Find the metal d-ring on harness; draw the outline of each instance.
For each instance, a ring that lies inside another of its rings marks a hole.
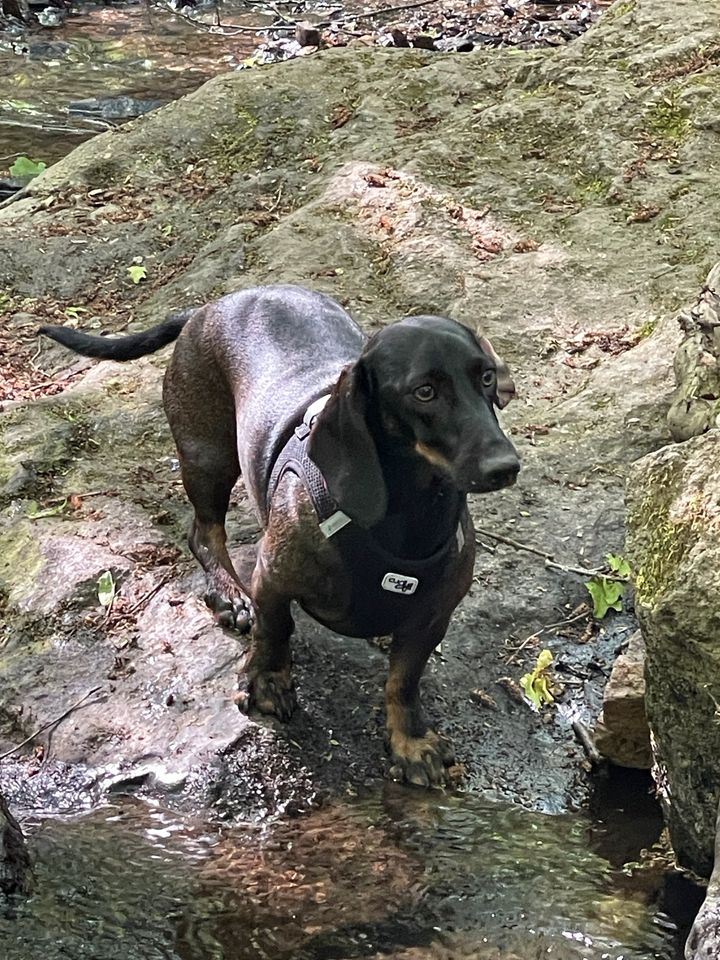
[[[281,451],[272,469],[268,486],[268,511],[275,490],[286,472],[291,472],[301,479],[314,505],[320,528],[327,539],[332,539],[342,556],[346,569],[351,570],[351,600],[345,621],[352,624],[352,635],[363,637],[382,635],[392,632],[407,616],[416,601],[420,603],[446,572],[448,563],[456,559],[464,544],[460,518],[460,501],[458,505],[457,529],[440,548],[429,557],[416,560],[394,556],[380,546],[370,532],[361,528],[344,513],[329,492],[322,473],[307,454],[307,443],[314,421],[330,398],[326,395],[311,404]]]

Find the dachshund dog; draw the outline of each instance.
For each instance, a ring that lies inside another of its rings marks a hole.
[[[386,327],[368,340],[338,302],[298,286],[270,285],[241,291],[199,308],[183,311],[148,331],[118,338],[94,336],[59,326],[42,327],[40,332],[83,355],[123,361],[146,355],[177,339],[164,379],[163,402],[179,455],[183,484],[195,512],[188,545],[206,573],[206,601],[222,626],[251,634],[237,695],[240,708],[288,719],[295,705],[289,640],[293,629],[291,600],[334,632],[355,637],[392,636],[386,689],[387,731],[395,776],[421,786],[444,783],[453,758],[449,744],[426,725],[418,684],[430,654],[443,638],[452,613],[471,585],[476,542],[466,502],[467,494],[491,492],[513,484],[521,467],[516,451],[498,424],[494,407],[505,407],[516,391],[507,369],[487,340],[452,319],[415,315]],[[226,546],[225,518],[232,489],[241,475],[263,530],[251,583],[241,583]]]

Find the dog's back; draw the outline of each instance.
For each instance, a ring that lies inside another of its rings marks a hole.
[[[228,387],[234,403],[238,458],[247,487],[259,514],[264,519],[264,494],[275,457],[294,426],[311,402],[329,391],[338,378],[343,367],[357,359],[366,339],[350,316],[330,297],[291,285],[270,285],[229,295],[198,310],[183,330],[167,373],[168,379],[174,382],[181,376],[186,383],[192,382],[192,372],[205,357],[210,358]]]

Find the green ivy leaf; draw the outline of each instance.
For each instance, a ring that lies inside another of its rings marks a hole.
[[[133,283],[137,284],[147,278],[147,270],[145,266],[140,264],[133,264],[126,269]]]
[[[625,577],[629,578],[631,573],[631,569],[630,565],[626,559],[620,555],[608,554],[606,558],[608,565],[612,571],[621,577]]]
[[[26,517],[32,521],[47,517],[60,515],[65,511],[68,502],[66,498],[61,504],[44,508],[40,508],[38,502],[33,500],[29,502],[26,508]]]
[[[10,175],[19,178],[31,178],[35,177],[44,171],[47,166],[45,162],[41,161],[34,161],[25,156],[18,157],[10,168]]]
[[[618,612],[622,610],[622,599],[625,587],[622,583],[600,575],[593,578],[585,584],[593,600],[593,614],[596,619],[603,619],[610,608]]]
[[[108,608],[113,602],[115,595],[115,584],[112,575],[110,571],[105,571],[98,579],[97,583],[98,591],[98,599],[101,605]]]

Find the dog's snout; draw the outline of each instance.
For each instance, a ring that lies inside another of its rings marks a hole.
[[[489,453],[475,461],[475,465],[471,469],[471,479],[465,488],[471,493],[482,493],[495,491],[513,485],[517,478],[521,465],[517,454],[512,446],[508,444],[505,448]]]
[[[494,457],[483,465],[484,480],[489,490],[497,490],[514,484],[520,470],[520,463],[518,457],[513,453],[508,452]]]

